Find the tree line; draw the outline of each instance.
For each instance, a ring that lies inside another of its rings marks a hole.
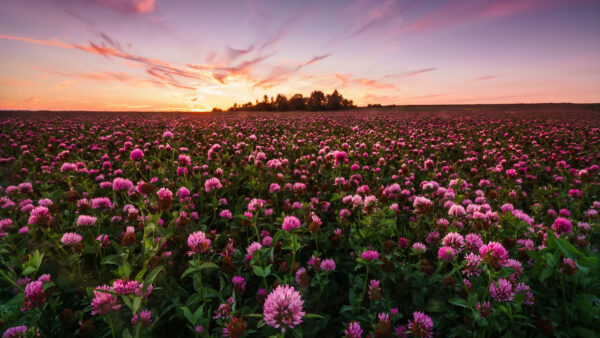
[[[325,94],[321,91],[313,91],[307,98],[300,94],[296,94],[288,98],[284,94],[279,94],[275,97],[269,97],[264,94],[262,102],[257,99],[255,103],[249,102],[242,104],[235,103],[226,111],[303,111],[338,110],[356,107],[351,100],[345,99],[336,89],[330,94]],[[223,111],[218,108],[213,108],[213,111]]]

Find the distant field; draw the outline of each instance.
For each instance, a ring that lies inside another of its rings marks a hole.
[[[0,332],[12,327],[47,336],[152,336],[157,337],[240,336],[287,336],[406,337],[479,337],[552,335],[591,337],[600,331],[600,220],[600,111],[598,105],[544,104],[540,105],[422,106],[357,109],[331,112],[142,113],[102,112],[2,112],[0,123]]]

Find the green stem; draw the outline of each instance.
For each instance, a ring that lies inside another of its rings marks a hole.
[[[15,282],[7,275],[1,270],[0,271],[0,275],[1,275],[8,281],[13,285],[22,291],[25,289],[19,285]]]
[[[361,304],[363,300],[367,290],[368,277],[369,273],[369,266],[367,263],[366,268],[367,269],[366,272],[364,286],[363,291],[361,294],[360,299],[359,297],[359,301]]]
[[[113,324],[111,319],[110,316],[105,317],[107,318],[109,326],[111,330],[112,336],[114,338],[116,337]]]

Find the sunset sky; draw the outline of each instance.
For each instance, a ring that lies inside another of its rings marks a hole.
[[[316,89],[328,92],[336,89],[359,105],[371,103],[392,104],[445,104],[545,102],[600,102],[600,0],[421,0],[373,1],[361,0],[275,1],[125,0],[1,0],[0,5],[0,109],[101,110],[178,110],[205,111],[217,107],[226,108],[235,102],[244,103],[266,95],[302,93],[306,95]]]

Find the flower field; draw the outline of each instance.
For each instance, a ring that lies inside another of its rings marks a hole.
[[[204,115],[148,114],[32,114],[0,117],[0,331],[4,337],[34,336],[49,337],[266,337],[270,336],[307,337],[400,337],[597,336],[600,331],[600,116],[596,114],[465,112],[451,114],[359,110],[321,113],[240,113]]]

